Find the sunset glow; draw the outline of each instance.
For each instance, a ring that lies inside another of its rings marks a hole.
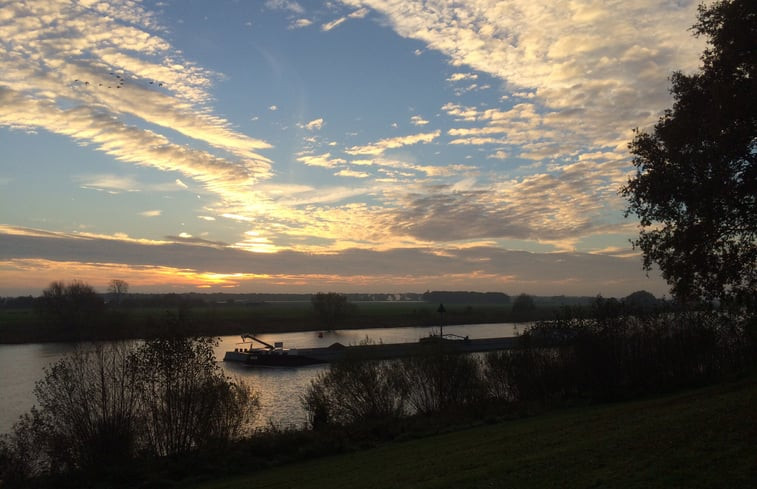
[[[634,127],[649,127],[669,103],[668,78],[672,70],[695,70],[703,44],[686,30],[695,22],[697,2],[634,2],[611,6],[594,2],[464,2],[377,0],[229,2],[0,1],[0,141],[0,295],[37,294],[52,280],[83,279],[102,291],[114,277],[128,281],[133,292],[179,291],[310,292],[321,290],[393,292],[456,289],[575,295],[624,295],[642,288],[662,296],[668,289],[655,272],[647,277],[628,241],[637,234],[637,223],[623,217],[624,203],[617,192],[633,170],[627,148]]]

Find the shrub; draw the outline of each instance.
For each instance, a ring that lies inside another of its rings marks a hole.
[[[49,367],[34,389],[38,405],[20,419],[10,434],[3,437],[0,446],[0,480],[24,487],[31,478],[79,473],[92,475],[116,471],[140,457],[154,458],[185,453],[193,450],[223,446],[244,434],[258,406],[257,396],[246,384],[224,377],[213,357],[213,339],[172,337],[146,341],[141,345],[123,343],[78,350]]]
[[[407,394],[410,407],[419,414],[430,414],[452,410],[481,401],[485,396],[485,388],[482,381],[480,361],[475,356],[448,352],[444,347],[444,343],[430,346],[423,354],[403,358],[400,363],[401,367],[397,372],[400,376],[403,389]]]
[[[213,349],[217,340],[210,338],[188,338],[177,336],[169,336],[148,341],[135,351],[141,414],[144,418],[142,433],[144,446],[154,456],[184,454],[193,449],[226,442],[243,430],[257,406],[257,399],[241,382],[228,379],[216,363]]]
[[[373,419],[397,418],[406,412],[406,396],[397,371],[398,366],[397,362],[379,361],[364,361],[349,358],[342,361],[331,364],[329,370],[320,374],[311,384],[302,399],[303,406],[308,413],[311,426],[317,429],[332,423],[343,425]]]
[[[716,380],[730,373],[742,370],[749,361],[749,343],[746,332],[747,322],[712,311],[686,311],[664,312],[660,311],[629,316],[621,304],[599,298],[593,306],[592,319],[585,319],[574,311],[551,322],[540,322],[523,335],[526,348],[516,355],[531,355],[531,365],[526,369],[531,379],[526,384],[532,386],[544,385],[543,374],[539,373],[539,366],[533,362],[534,349],[543,351],[550,348],[563,377],[558,383],[563,391],[553,394],[580,396],[602,401],[622,399],[684,387],[699,385]],[[508,375],[512,378],[518,370],[517,365],[513,365]]]

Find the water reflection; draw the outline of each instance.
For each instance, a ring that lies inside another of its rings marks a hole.
[[[255,425],[263,427],[271,423],[282,427],[301,426],[307,421],[299,400],[312,379],[327,367],[323,365],[294,368],[278,368],[274,369],[252,368],[238,364],[221,362],[225,351],[235,348],[241,340],[239,336],[224,336],[215,350],[216,357],[227,375],[240,378],[251,384],[260,394],[261,411]],[[40,344],[0,345],[0,433],[8,432],[20,415],[28,411],[34,403],[33,391],[35,382],[41,378],[45,367],[75,349],[79,343],[41,343]],[[270,343],[281,340],[287,348],[327,347],[336,342],[346,345],[354,345],[366,339],[376,342],[390,343],[413,342],[430,333],[433,329],[408,327],[346,330],[315,332],[302,332],[278,334],[260,334],[260,339]],[[444,326],[444,332],[477,338],[506,337],[516,335],[517,327],[512,324],[488,324],[480,325]]]

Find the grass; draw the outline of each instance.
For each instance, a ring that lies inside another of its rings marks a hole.
[[[388,487],[437,488],[486,488],[607,487],[642,488],[655,487],[724,488],[757,487],[757,375],[738,381],[654,399],[619,404],[572,408],[534,417],[492,424],[424,438],[392,443],[368,450],[276,467],[245,476],[208,481],[194,486],[182,484],[184,488],[202,489],[283,488],[384,488]]]

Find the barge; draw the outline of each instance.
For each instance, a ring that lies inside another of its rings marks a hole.
[[[442,348],[446,351],[456,353],[470,353],[512,349],[517,347],[519,338],[511,337],[479,339],[458,338],[453,340],[450,335],[438,336],[412,343],[377,344],[345,346],[337,342],[328,347],[312,348],[285,349],[282,342],[277,342],[272,345],[262,341],[252,335],[243,335],[242,339],[251,339],[263,345],[263,348],[246,347],[245,342],[241,348],[226,352],[224,360],[240,362],[250,366],[273,367],[295,367],[333,362],[349,358],[369,360],[385,360],[427,353],[430,348]]]
[[[224,361],[230,361],[241,362],[247,365],[263,367],[296,367],[321,363],[325,363],[324,361],[304,355],[296,349],[292,349],[284,348],[283,342],[276,342],[272,345],[250,334],[242,335],[242,343],[232,351],[227,351],[224,357]],[[254,347],[253,343],[247,344],[245,339],[249,339],[264,346],[262,347]]]

